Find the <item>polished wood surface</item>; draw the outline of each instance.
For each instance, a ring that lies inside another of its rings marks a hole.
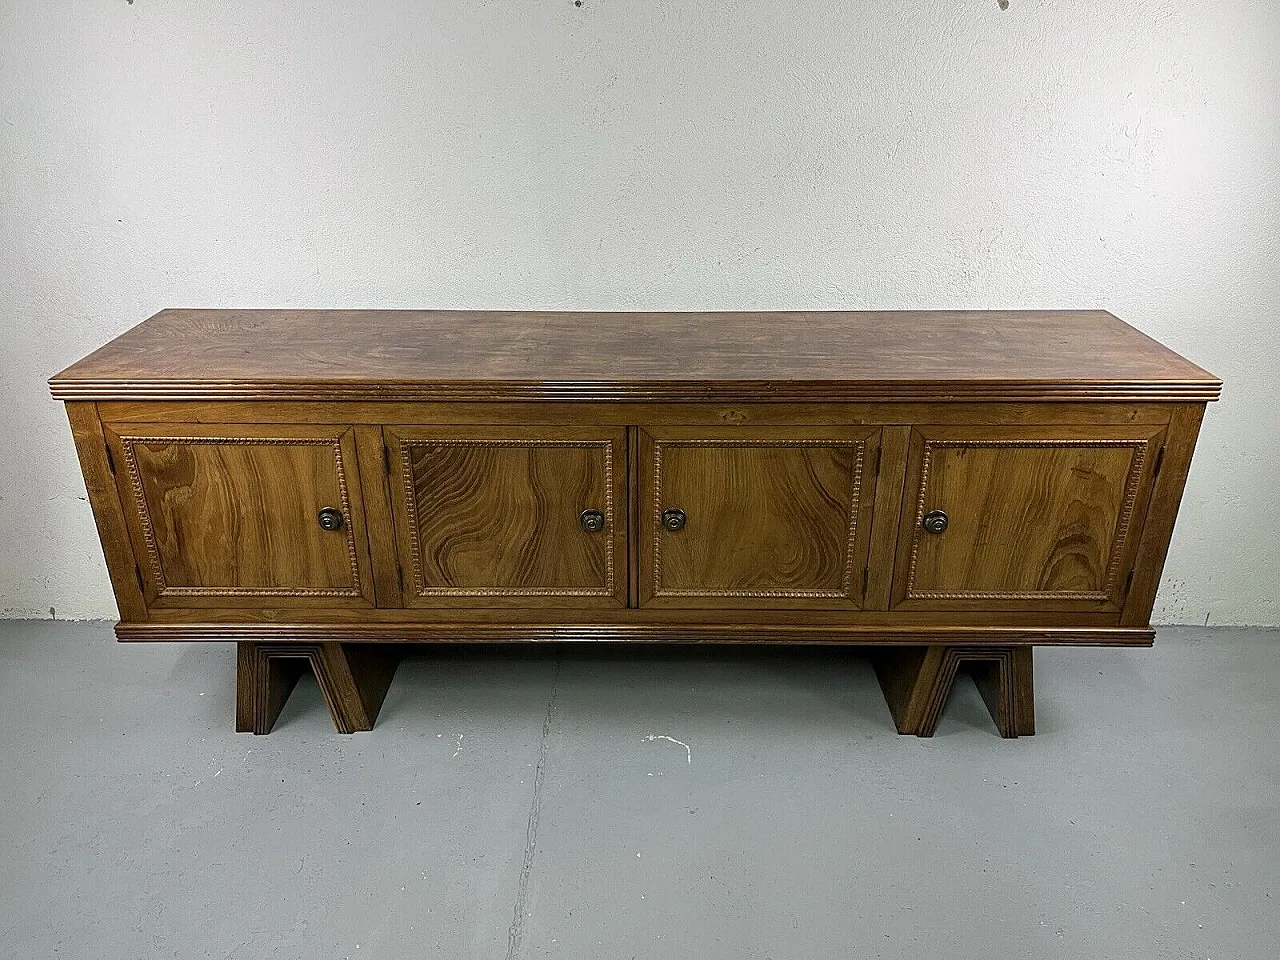
[[[181,428],[163,424],[131,424],[127,430],[107,429],[107,442],[117,469],[118,490],[130,525],[148,602],[208,605],[308,601],[332,605],[373,606],[361,494],[353,469],[355,453],[352,431],[302,425],[285,429],[204,424]],[[342,517],[340,529],[323,530],[317,515],[327,507]]]
[[[997,609],[1120,610],[1164,430],[1126,427],[921,427],[913,429],[907,481],[906,516],[899,548],[895,608],[920,610]],[[945,532],[931,533],[924,528],[924,517],[939,510],[949,519]]]
[[[500,429],[392,427],[385,431],[406,605],[492,605],[548,606],[625,605],[627,533],[625,502],[626,467],[625,436],[622,430],[594,428],[531,429],[515,426]],[[604,516],[604,528],[592,532],[582,529],[581,514],[595,509]]]
[[[700,607],[762,607],[857,608],[862,600],[879,438],[878,431],[861,428],[723,428],[655,428],[641,431],[639,489],[641,556],[641,605]],[[680,530],[667,530],[662,519],[666,510],[682,510],[687,522]]]
[[[52,379],[67,410],[121,614],[121,640],[221,640],[239,645],[238,729],[269,731],[299,674],[311,667],[341,731],[371,727],[395,665],[382,645],[409,642],[586,642],[843,643],[883,648],[878,672],[900,731],[931,735],[958,671],[971,672],[1003,736],[1034,732],[1030,647],[1042,644],[1150,645],[1150,616],[1206,401],[1218,396],[1217,379],[1104,312],[601,314],[417,311],[175,311],[161,313]],[[926,533],[924,515],[942,510],[947,527]],[[676,508],[684,524],[663,521]]]
[[[522,399],[653,400],[1021,400],[1084,399],[1211,400],[1221,389],[1219,380],[1105,311],[629,313],[253,310],[164,310],[52,378],[54,395],[64,399],[338,399],[518,400]]]

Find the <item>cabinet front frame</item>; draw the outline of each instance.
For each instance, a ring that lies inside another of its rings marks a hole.
[[[481,607],[405,608],[397,581],[395,531],[383,459],[382,429],[387,425],[524,427],[592,424],[628,429],[630,472],[641,467],[635,444],[641,430],[655,425],[733,428],[737,426],[815,427],[856,425],[882,428],[883,462],[875,496],[869,587],[863,609],[796,611],[754,609],[760,624],[797,616],[844,631],[856,643],[857,630],[879,631],[892,625],[992,625],[1099,629],[1118,622],[1130,630],[1147,625],[1205,404],[1140,400],[1107,402],[864,402],[778,403],[557,402],[507,403],[407,401],[259,401],[155,398],[66,403],[123,622],[216,623],[315,623],[458,624],[460,629],[490,618]],[[1113,610],[1059,609],[1039,603],[1034,609],[975,604],[962,609],[909,610],[892,604],[901,580],[896,553],[911,494],[907,482],[909,436],[921,425],[1129,429],[1136,431],[1168,427],[1163,471],[1148,486],[1145,524],[1135,514],[1133,583],[1120,618]],[[355,428],[359,461],[345,457],[364,497],[353,499],[352,510],[364,514],[373,571],[363,573],[364,587],[376,583],[377,607],[307,598],[296,600],[241,598],[229,603],[169,602],[147,595],[140,584],[147,554],[136,542],[129,503],[106,451],[108,435],[140,423],[200,431],[216,426],[243,431],[289,431],[297,427]],[[529,623],[638,623],[688,617],[688,622],[733,622],[749,632],[754,610],[638,609],[640,542],[632,540],[626,562],[631,578],[630,607],[527,608]],[[492,606],[492,615],[511,623],[523,617],[519,608]],[[620,502],[629,503],[639,485],[635,483]],[[1066,642],[1047,634],[1039,642]]]

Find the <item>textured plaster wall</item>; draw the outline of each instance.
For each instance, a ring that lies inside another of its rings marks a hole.
[[[1076,2],[991,1],[584,0],[323,2],[319,0],[0,0],[0,432],[0,611],[16,616],[113,617],[115,610],[62,412],[46,395],[46,376],[162,306],[413,306],[571,308],[1107,307],[1225,378],[1225,400],[1210,410],[1156,613],[1163,622],[1280,623],[1276,316],[1280,303],[1280,6],[1271,0]]]

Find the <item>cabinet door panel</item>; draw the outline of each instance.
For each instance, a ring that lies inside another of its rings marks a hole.
[[[1060,610],[1119,611],[1144,516],[1163,428],[1142,427],[971,427],[919,426],[913,432],[894,587],[895,608],[907,610]],[[927,530],[926,516],[945,514],[943,530]]]
[[[324,426],[112,423],[106,429],[148,603],[157,606],[244,606],[269,598],[273,605],[372,606],[373,598],[363,511],[351,428]],[[318,513],[329,509],[335,529],[324,529]]]
[[[557,427],[405,427],[386,428],[399,561],[403,575],[406,606],[551,606],[582,607],[626,605],[626,477],[625,432],[621,429]],[[591,509],[603,515],[600,529],[584,529],[582,514]]]
[[[880,433],[871,428],[834,426],[817,428],[761,428],[655,427],[640,433],[639,533],[643,539],[640,572],[641,602],[650,606],[856,609],[861,605],[873,495],[872,471]],[[683,527],[670,529],[663,515],[682,510]]]

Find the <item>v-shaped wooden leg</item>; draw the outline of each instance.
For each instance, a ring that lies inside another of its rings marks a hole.
[[[984,647],[930,646],[886,649],[875,656],[876,672],[899,733],[932,737],[962,665],[971,672],[1001,736],[1007,738],[1034,734],[1034,708],[1032,648],[1028,646]]]
[[[243,642],[237,644],[237,732],[269,733],[302,672],[310,666],[339,734],[371,730],[394,674],[399,658],[396,652],[373,645],[328,643],[268,644]]]

